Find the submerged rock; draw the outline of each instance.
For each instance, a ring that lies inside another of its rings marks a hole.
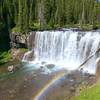
[[[40,66],[41,69],[45,68],[43,67],[45,66]]]
[[[55,67],[55,65],[53,64],[46,64],[45,66],[49,69],[51,69]]]
[[[42,66],[43,65],[47,63],[44,61],[41,62]]]

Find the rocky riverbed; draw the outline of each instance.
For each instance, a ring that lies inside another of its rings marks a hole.
[[[71,73],[67,75],[67,74],[59,79],[56,83],[57,84],[52,85],[49,90],[44,94],[46,95],[41,96],[41,99],[39,100],[73,100],[73,97],[79,95],[80,91],[87,88],[89,86],[93,85],[95,82],[95,77],[94,75],[90,75],[86,73],[84,73],[84,74],[78,71],[75,71],[71,72]]]
[[[78,95],[79,95],[79,93],[82,89],[92,85],[95,83],[95,77],[96,76],[92,75],[78,71],[73,71],[68,74],[67,73],[69,72],[64,70],[53,73],[43,74],[43,70],[41,68],[37,70],[35,70],[25,67],[25,65],[21,64],[20,63],[18,71],[13,72],[9,72],[6,76],[6,73],[4,76],[0,77],[0,100],[35,100],[37,96],[41,93],[39,100],[71,100],[73,96]],[[61,75],[63,73],[64,75],[57,79],[56,80],[55,82],[49,86],[48,83],[49,84],[53,81],[51,80],[55,80],[55,78]],[[48,84],[48,87],[48,88],[43,91],[43,89],[47,87]]]

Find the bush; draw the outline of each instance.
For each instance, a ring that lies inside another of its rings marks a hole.
[[[4,64],[5,63],[9,62],[12,57],[10,51],[3,51],[5,52],[1,51],[0,52],[0,65]]]

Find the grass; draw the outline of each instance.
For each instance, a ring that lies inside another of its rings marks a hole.
[[[96,85],[92,87],[82,91],[79,96],[75,97],[75,99],[73,100],[100,100],[100,85],[98,84],[96,84]]]
[[[4,64],[8,62],[9,62],[12,57],[10,51],[0,51],[0,65]]]
[[[21,52],[25,53],[26,52],[29,50],[26,48],[20,48]]]

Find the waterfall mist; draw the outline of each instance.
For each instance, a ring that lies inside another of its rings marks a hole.
[[[50,31],[36,32],[35,37],[34,43],[35,45],[30,52],[26,53],[23,59],[25,61],[27,57],[29,54],[30,53],[36,57],[34,61],[30,61],[30,63],[39,61],[42,64],[52,64],[56,65],[55,69],[62,69],[73,70],[77,68],[83,62],[87,59],[87,57],[94,53],[99,47],[100,49],[100,32],[98,31],[93,32],[93,31],[84,32],[78,31],[68,30],[64,30],[66,31]],[[95,64],[96,58],[100,55],[98,54],[97,54],[84,65],[84,70],[90,72],[90,73],[94,73],[96,68],[96,62]],[[34,53],[31,52],[35,51],[34,52]]]

